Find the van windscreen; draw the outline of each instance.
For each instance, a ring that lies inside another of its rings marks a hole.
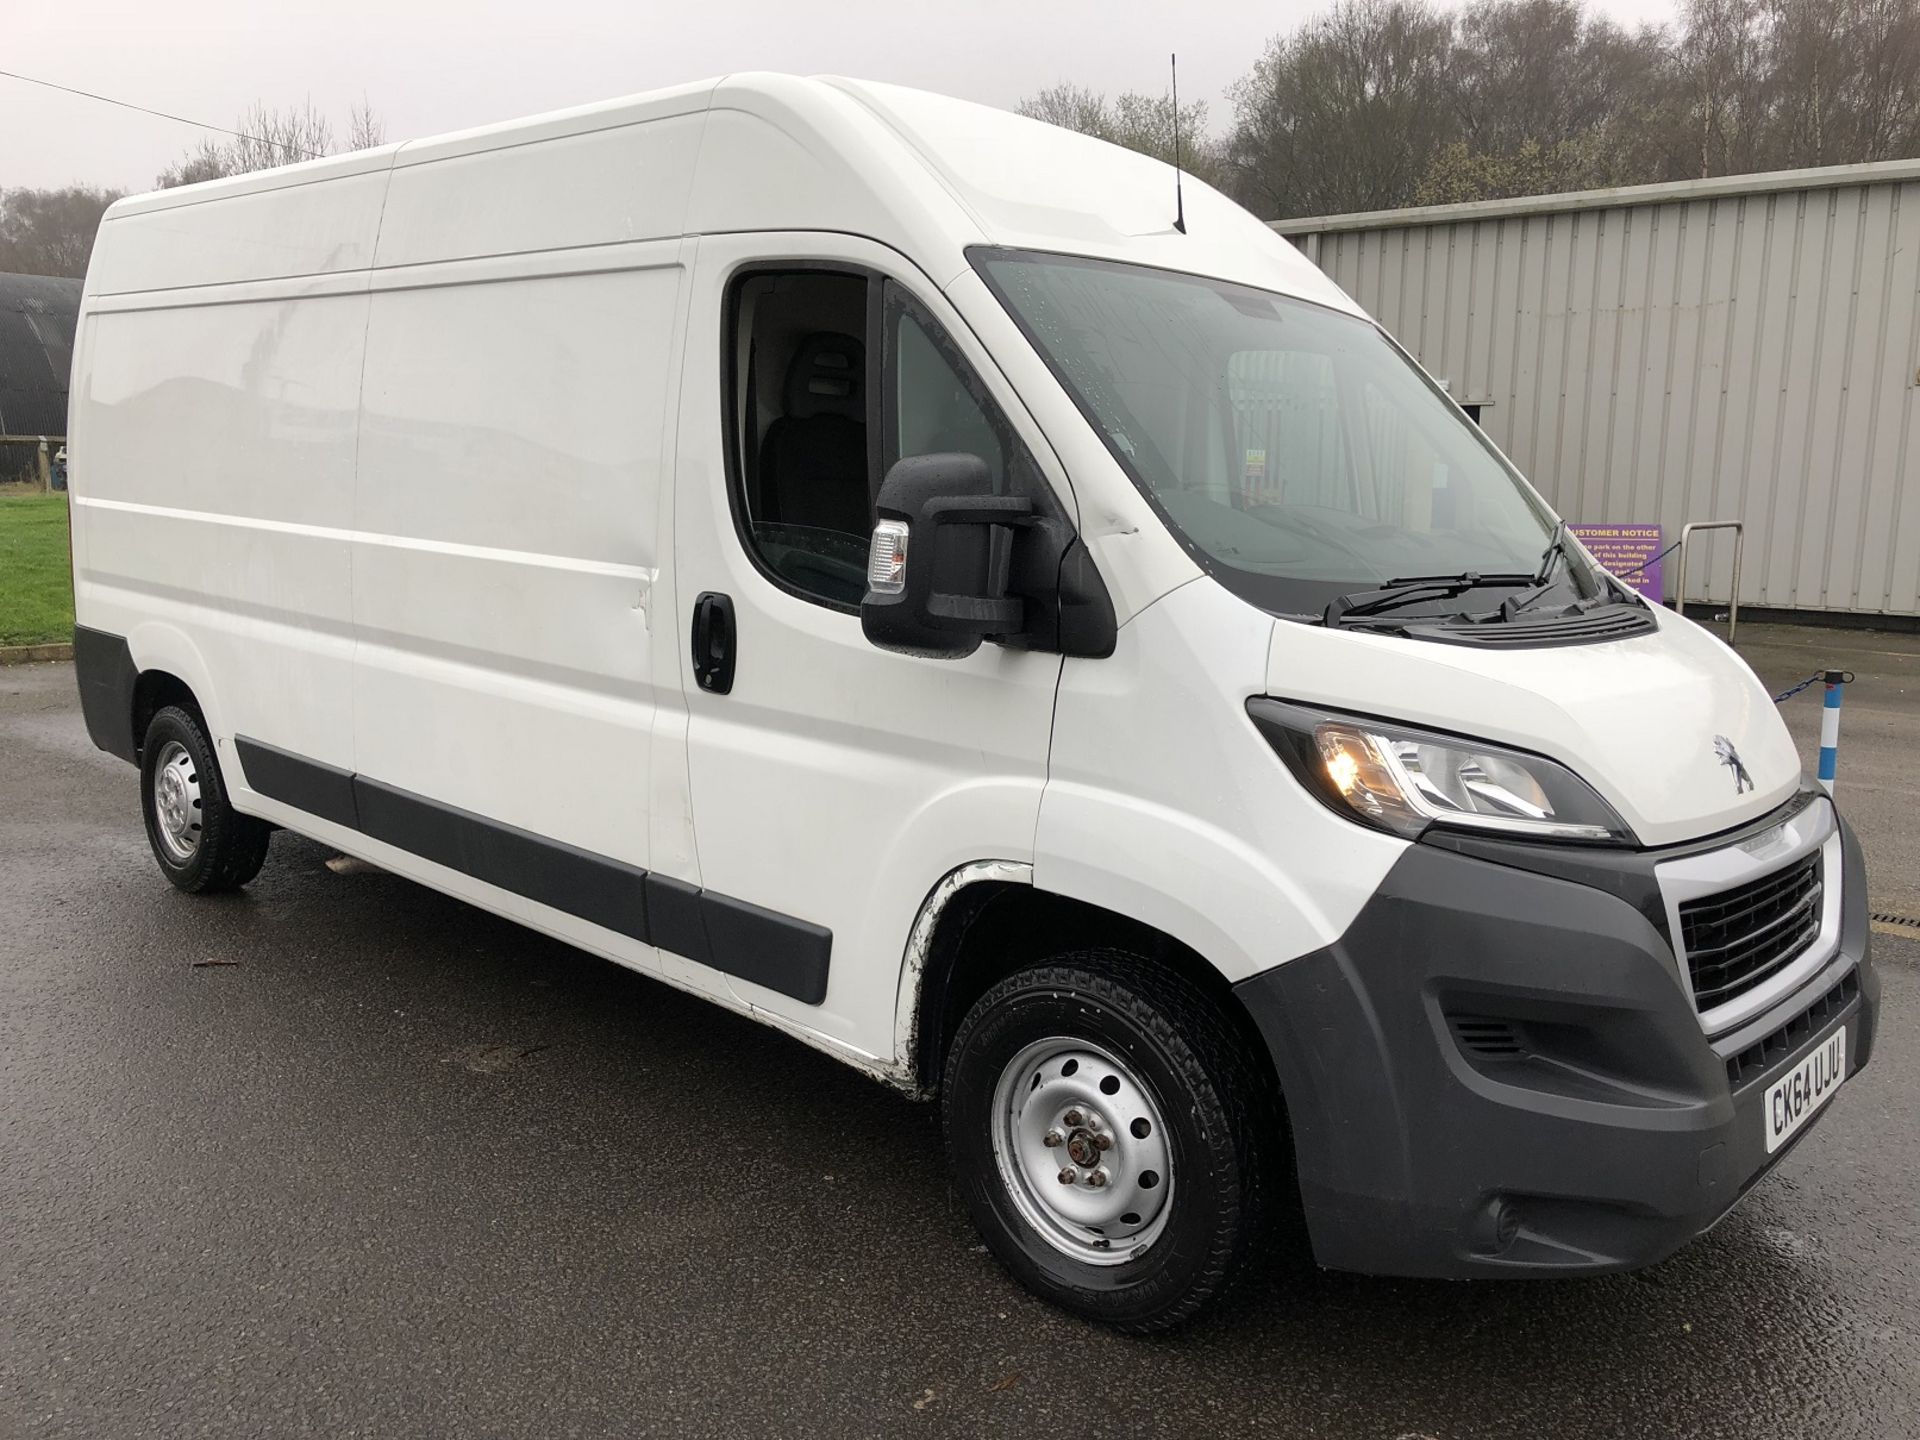
[[[1406,577],[1468,572],[1530,574],[1538,567],[1554,521],[1529,487],[1404,353],[1369,320],[1268,292],[1160,269],[1021,251],[976,249],[972,261],[1139,488],[1202,566],[1236,593],[1276,614],[1316,618],[1333,597]],[[1489,603],[1485,593],[1433,599],[1428,614]]]

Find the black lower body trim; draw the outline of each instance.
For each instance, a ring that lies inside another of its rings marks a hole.
[[[235,751],[251,788],[314,815],[351,828],[361,829],[354,792],[354,776],[350,771],[306,759],[285,750],[244,737],[235,737]]]
[[[510,892],[810,1004],[821,1004],[826,994],[832,935],[826,928],[721,895],[246,738],[236,736],[236,751],[249,786],[262,794]]]
[[[732,898],[703,891],[703,916],[712,958],[709,963],[743,980],[786,993],[816,1005],[825,997],[831,930]],[[817,975],[815,987],[806,993],[790,988],[795,975]]]
[[[76,625],[74,631],[74,660],[84,719],[91,739],[98,748],[126,761],[137,763],[140,737],[133,734],[133,699],[138,676],[126,638]]]
[[[646,871],[355,774],[352,783],[362,833],[478,879],[640,941],[651,944],[645,900]]]

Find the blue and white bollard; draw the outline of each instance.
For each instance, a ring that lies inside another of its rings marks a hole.
[[[1818,778],[1830,796],[1834,792],[1837,767],[1837,750],[1840,713],[1847,674],[1842,671],[1828,670],[1824,676],[1824,703],[1818,764]]]

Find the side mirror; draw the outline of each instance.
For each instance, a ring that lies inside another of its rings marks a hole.
[[[1035,523],[1035,506],[1029,497],[994,494],[989,466],[978,455],[946,453],[903,458],[890,469],[879,491],[861,617],[865,637],[880,648],[938,658],[964,658],[986,637],[1019,634],[1025,629],[1025,602],[1007,593],[1014,530]]]

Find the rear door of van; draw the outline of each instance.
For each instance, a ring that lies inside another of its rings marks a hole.
[[[902,455],[964,450],[1006,467],[1018,446],[1055,464],[1002,376],[938,290],[896,251],[845,234],[795,233],[701,237],[689,310],[675,483],[678,637],[687,706],[686,750],[697,848],[699,934],[662,945],[725,977],[736,997],[881,1061],[892,1057],[898,976],[911,923],[928,892],[954,867],[984,859],[1030,862],[1061,659],[987,644],[960,661],[885,653],[865,641],[858,616],[875,495],[884,467]]]

